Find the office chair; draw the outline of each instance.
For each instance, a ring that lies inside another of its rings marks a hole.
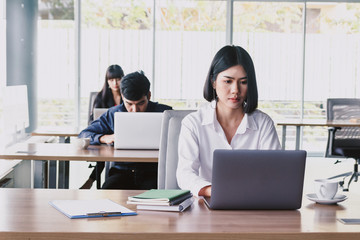
[[[178,161],[178,142],[181,126],[181,122],[184,117],[188,114],[195,111],[193,110],[166,110],[163,117],[161,134],[159,151],[158,168],[158,189],[179,189],[177,182],[176,176],[176,172]]]
[[[326,151],[326,157],[337,157],[354,158],[355,162],[353,171],[334,176],[328,179],[333,179],[343,177],[343,181],[340,181],[340,186],[343,187],[345,178],[351,176],[347,186],[347,188],[343,188],[343,191],[349,191],[349,187],[352,181],[357,182],[359,177],[358,166],[360,162],[360,127],[333,127],[328,129],[328,141]],[[327,99],[327,120],[330,121],[336,120],[340,120],[360,119],[360,99],[340,98],[333,98],[331,99]]]
[[[89,102],[88,111],[88,125],[90,125],[90,123],[91,123],[93,119],[91,117],[93,114],[93,108],[94,102],[98,93],[99,92],[90,92]]]

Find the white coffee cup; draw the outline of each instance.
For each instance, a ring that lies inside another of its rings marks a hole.
[[[27,151],[30,155],[31,154],[35,153],[37,149],[36,148],[36,144],[34,143],[28,143],[27,147]]]
[[[74,138],[76,139],[72,139],[71,142],[75,147],[76,145],[76,148],[81,149],[87,149],[88,145],[89,147],[90,142],[90,138]]]
[[[315,179],[314,182],[315,192],[319,200],[330,200],[334,198],[338,190],[338,181],[331,180],[327,179]]]

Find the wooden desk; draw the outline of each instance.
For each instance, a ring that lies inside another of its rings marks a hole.
[[[67,139],[71,138],[69,137],[74,137],[78,136],[79,132],[80,131],[76,128],[58,127],[46,127],[48,128],[43,127],[43,128],[36,129],[35,131],[30,134],[33,136],[47,136],[51,137],[52,136],[59,137],[59,142],[62,143],[68,142]]]
[[[86,150],[78,149],[72,144],[56,143],[17,143],[3,150],[0,154],[0,158],[3,159],[44,160],[76,161],[94,161],[129,162],[158,162],[158,150],[115,150],[114,147],[106,145],[90,145]]]
[[[68,161],[91,161],[95,162],[97,161],[126,162],[158,162],[158,150],[115,150],[112,146],[104,145],[91,145],[85,150],[80,150],[70,143],[71,144],[59,143],[17,143],[7,148],[0,152],[0,159],[5,159],[12,160],[16,159],[27,160],[45,160]],[[49,182],[47,185],[52,188],[67,188],[68,181],[67,177],[68,175],[65,168],[59,164],[59,174],[56,173],[57,170],[49,172]],[[56,175],[58,175],[58,181],[56,181]]]
[[[79,133],[79,132],[78,128],[60,127],[42,127],[37,129],[33,132],[31,134],[33,137],[38,136],[54,137],[58,137],[58,142],[61,143],[70,143],[70,137],[77,137]],[[56,172],[58,167],[64,173],[63,175],[65,176],[63,181],[61,181],[64,188],[68,188],[69,186],[69,180],[70,162],[68,161],[54,162],[56,161],[48,161],[47,165],[48,163],[49,172]],[[57,185],[56,182],[56,178],[50,178],[49,181],[49,186],[53,187]]]
[[[318,205],[304,198],[302,208],[298,211],[229,211],[209,210],[201,200],[196,200],[191,208],[182,213],[147,211],[139,211],[137,216],[114,217],[89,219],[70,219],[48,204],[49,200],[66,199],[91,199],[108,198],[129,208],[135,210],[135,205],[125,205],[127,197],[142,192],[133,190],[122,191],[118,190],[100,190],[96,191],[86,190],[21,189],[0,189],[0,239],[95,239],[105,240],[110,239],[194,239],[198,240],[231,239],[290,239],[297,240],[302,239],[313,240],[344,239],[349,240],[360,239],[360,225],[345,225],[339,222],[336,218],[347,217],[360,217],[360,196],[355,195],[338,205]]]
[[[329,121],[322,119],[305,119],[303,120],[297,120],[281,121],[277,122],[277,125],[282,126],[282,149],[285,149],[286,141],[286,130],[287,126],[292,126],[296,127],[296,136],[295,149],[298,150],[300,149],[300,140],[301,128],[305,126],[316,127],[360,127],[360,121]]]

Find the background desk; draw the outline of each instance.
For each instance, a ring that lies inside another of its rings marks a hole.
[[[69,142],[70,137],[77,137],[79,133],[79,130],[76,128],[56,128],[53,127],[49,128],[40,128],[31,133],[32,136],[47,136],[52,137],[50,136],[59,137],[59,142],[62,143]]]
[[[158,162],[158,150],[115,150],[114,147],[106,145],[91,145],[86,149],[77,149],[73,144],[53,143],[17,143],[3,150],[0,154],[0,158],[7,159],[41,160],[80,161],[92,161],[133,162]]]
[[[111,239],[194,239],[198,240],[227,239],[305,239],[309,240],[342,239],[347,240],[360,239],[360,225],[345,225],[336,220],[340,217],[360,217],[360,195],[349,196],[349,199],[338,205],[318,205],[304,198],[302,208],[298,211],[218,211],[209,210],[201,200],[196,200],[190,209],[182,213],[145,211],[139,211],[137,216],[116,217],[89,219],[70,219],[48,204],[49,200],[62,199],[92,199],[107,198],[135,210],[135,205],[125,205],[127,197],[142,192],[133,190],[124,191],[118,190],[65,190],[43,189],[0,189],[0,239],[98,239],[106,240]]]
[[[44,127],[42,128],[36,129],[35,131],[31,133],[31,136],[35,137],[36,136],[56,138],[56,142],[63,143],[70,143],[70,138],[73,137],[77,137],[80,131],[76,128],[60,127]],[[62,185],[62,188],[68,188],[69,186],[69,180],[70,162],[68,161],[55,162],[53,161],[48,161],[47,163],[49,171],[50,172],[56,172],[58,167],[62,173],[63,171],[63,175],[65,176],[63,181],[60,181],[60,185]],[[55,187],[55,189],[58,185],[55,178],[55,180],[50,178],[50,181],[48,185],[51,187]],[[41,183],[41,180],[37,180],[40,181]]]
[[[47,160],[70,161],[91,161],[95,162],[97,161],[126,162],[158,162],[158,150],[115,150],[112,146],[104,145],[90,145],[87,150],[77,149],[73,144],[55,143],[17,143],[3,150],[0,154],[0,159],[7,159],[12,160],[16,159],[27,160]],[[59,167],[59,173],[57,174],[55,167],[55,172],[49,172],[49,181],[47,185],[51,187],[55,186],[55,188],[67,188],[68,181],[66,171],[63,167]],[[58,174],[58,180],[55,179]]]
[[[287,126],[292,126],[296,127],[296,136],[295,149],[298,150],[300,149],[300,138],[301,128],[305,126],[310,126],[310,127],[314,126],[319,127],[360,127],[360,121],[329,121],[318,119],[308,119],[304,120],[295,120],[283,121],[277,122],[277,125],[282,126],[282,149],[285,149],[286,141],[286,130]]]

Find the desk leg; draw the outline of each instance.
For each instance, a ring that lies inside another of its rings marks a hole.
[[[31,160],[33,161],[32,178],[33,179],[32,186],[34,188],[46,188],[47,186],[48,177],[47,170],[47,161],[39,160]]]
[[[69,168],[70,162],[68,161],[58,161],[59,165],[59,171],[58,184],[58,188],[61,189],[68,189],[69,187]]]
[[[285,150],[286,138],[286,125],[283,125],[282,128],[282,149]]]
[[[69,168],[70,162],[68,161],[58,161],[58,170],[59,168],[58,177],[57,188],[64,189],[68,189],[69,187]],[[70,143],[70,137],[59,137],[59,142],[62,143]]]
[[[95,167],[96,173],[96,181],[97,189],[101,189],[101,173],[99,169],[97,163]]]
[[[30,188],[33,189],[34,187],[34,175],[35,177],[34,172],[34,160],[31,160],[30,173]]]
[[[300,126],[296,126],[296,144],[295,149],[298,150],[300,149],[300,136],[301,128]]]
[[[57,187],[57,182],[56,184],[57,178],[57,165],[56,161],[52,161],[48,160],[47,163],[48,161],[48,182],[47,187],[51,189],[56,189]]]

